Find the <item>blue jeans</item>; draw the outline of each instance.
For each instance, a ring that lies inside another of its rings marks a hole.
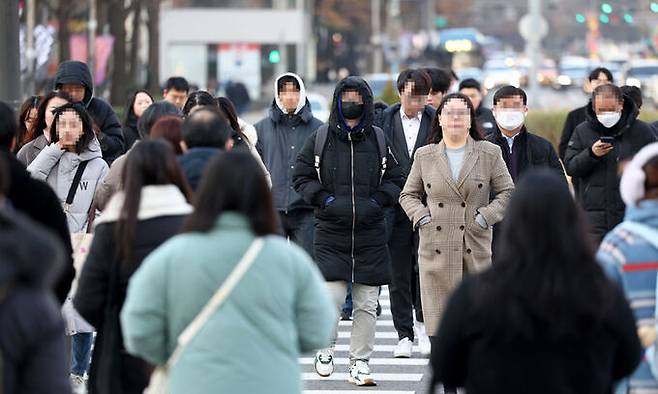
[[[79,333],[73,335],[71,338],[71,345],[72,349],[71,354],[71,373],[76,375],[83,376],[89,369],[91,358],[91,354],[93,338],[93,333]]]
[[[350,315],[351,317],[353,307],[352,296],[352,285],[351,283],[347,283],[347,292],[345,300],[345,302],[342,306],[342,312],[343,312]]]

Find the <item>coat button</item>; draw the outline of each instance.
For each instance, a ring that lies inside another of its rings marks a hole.
[[[464,202],[462,202],[461,206],[464,207],[466,207],[466,203]]]
[[[426,188],[431,188],[431,184],[428,183],[426,186],[428,187]]]
[[[436,229],[437,231],[441,231],[441,226],[437,226]]]
[[[483,185],[481,182],[479,185],[478,183],[478,188],[482,188],[483,186]]]
[[[465,228],[462,224],[459,228],[459,229],[463,231]]]
[[[438,206],[441,208],[443,208],[444,204],[443,203],[439,203]]]
[[[441,251],[438,249],[435,250],[436,254],[441,254]]]
[[[472,252],[470,248],[466,250],[467,254],[471,254],[471,252]]]

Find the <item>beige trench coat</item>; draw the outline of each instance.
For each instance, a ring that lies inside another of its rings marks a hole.
[[[492,226],[501,220],[514,187],[513,182],[504,161],[499,147],[486,141],[475,141],[469,137],[465,149],[463,163],[457,182],[453,179],[445,149],[445,143],[432,144],[418,149],[409,175],[399,200],[402,207],[414,225],[428,214],[431,218],[431,222],[420,227],[419,262],[421,296],[424,318],[428,334],[432,336],[436,333],[445,304],[452,291],[461,281],[463,274],[482,271],[491,265]],[[489,227],[484,230],[474,219],[478,212],[484,217]],[[427,194],[427,206],[420,200]],[[495,197],[490,203],[491,192]]]

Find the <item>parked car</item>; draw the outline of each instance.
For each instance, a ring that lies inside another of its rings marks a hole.
[[[307,93],[307,98],[310,104],[313,115],[318,119],[325,123],[328,121],[330,114],[329,102],[326,97],[316,93]]]

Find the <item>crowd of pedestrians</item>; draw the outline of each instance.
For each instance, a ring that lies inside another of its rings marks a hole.
[[[161,93],[137,90],[129,97],[122,126],[110,104],[94,95],[94,84],[87,64],[67,60],[58,67],[52,91],[26,99],[17,115],[6,103],[0,108],[0,393],[113,393],[301,392],[299,354],[314,352],[313,368],[322,377],[330,377],[340,364],[334,359],[339,319],[352,320],[346,380],[357,386],[376,386],[377,370],[371,367],[382,286],[389,285],[392,318],[398,341],[391,355],[397,358],[430,357],[432,390],[440,385],[445,393],[561,393],[658,393],[656,310],[658,259],[658,144],[653,126],[638,119],[642,98],[636,89],[616,87],[607,68],[594,69],[589,77],[591,100],[568,115],[558,149],[525,125],[530,98],[523,89],[506,85],[493,92],[493,108],[484,106],[485,91],[477,79],[455,80],[452,71],[438,68],[415,68],[402,71],[396,81],[400,104],[378,104],[367,81],[354,75],[336,83],[326,124],[314,117],[301,76],[289,72],[276,77],[268,115],[252,126],[239,116],[246,102],[192,90],[184,77],[169,77]]]

